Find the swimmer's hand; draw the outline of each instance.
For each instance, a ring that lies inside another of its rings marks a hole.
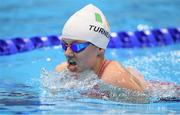
[[[56,72],[60,72],[61,71],[67,67],[67,63],[65,62],[62,63],[56,66],[55,70]]]

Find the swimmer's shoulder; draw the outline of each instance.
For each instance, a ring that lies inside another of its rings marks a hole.
[[[116,61],[112,60],[107,60],[110,61],[109,63],[104,70],[102,75],[101,78],[103,79],[104,78],[108,78],[108,79],[112,77],[113,75],[114,77],[114,78],[118,76],[120,76],[121,71],[123,71],[123,70],[120,63]]]
[[[61,71],[67,67],[67,62],[64,62],[56,66],[55,70],[56,72],[60,72]]]
[[[140,74],[135,73],[135,69],[133,72],[128,69],[125,67],[120,63],[116,61],[112,61],[107,67],[104,72],[102,78],[102,79],[118,86],[119,84],[119,86],[131,89],[142,91],[143,88],[144,90],[145,85],[144,80],[140,77],[137,76]],[[120,83],[119,83],[116,81],[124,81]]]
[[[109,65],[107,66],[106,71],[112,71],[113,69],[113,71],[117,70],[118,72],[122,71],[120,72],[129,71],[134,71],[135,74],[135,70],[137,74],[138,72],[140,74],[138,71],[131,67],[127,67],[127,68],[120,63],[121,62],[115,61],[110,61]]]
[[[116,71],[114,70],[119,70],[123,69],[123,66],[118,62],[113,60],[109,60],[110,62],[106,68],[106,71],[112,71],[110,70]]]

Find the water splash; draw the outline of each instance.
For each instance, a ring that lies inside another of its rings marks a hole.
[[[142,72],[145,77],[145,79],[150,80],[159,80],[163,81],[174,82],[178,84],[180,83],[180,77],[179,79],[180,73],[180,52],[179,48],[177,49],[172,50],[167,52],[168,48],[166,51],[164,47],[162,48],[157,49],[152,49],[151,53],[149,50],[144,49],[144,52],[148,53],[142,56],[137,56],[130,59],[124,61],[122,65],[131,66],[135,68]],[[160,50],[159,52],[155,52],[156,50]]]
[[[54,97],[55,94],[58,97],[64,97],[73,99],[76,98],[82,98],[83,96],[95,98],[101,98],[101,99],[114,101],[126,103],[144,103],[157,102],[165,100],[169,101],[173,99],[179,99],[180,95],[180,93],[176,84],[171,83],[166,83],[162,84],[162,82],[154,81],[150,81],[149,84],[149,89],[147,89],[142,93],[135,91],[130,90],[123,88],[116,87],[112,85],[106,83],[99,79],[95,73],[93,71],[89,70],[83,72],[79,74],[78,75],[71,72],[66,69],[58,73],[53,71],[47,71],[46,69],[42,69],[41,78],[42,85],[45,89],[46,91],[44,95],[47,96],[47,93]]]
[[[43,69],[41,75],[41,81],[44,88],[48,91],[54,94],[60,94],[62,97],[62,94],[67,96],[71,95],[73,99],[74,98],[85,96],[96,98],[101,98],[101,99],[117,101],[123,102],[140,103],[147,103],[149,102],[148,97],[149,96],[144,93],[141,93],[125,89],[113,86],[104,82],[98,78],[96,74],[92,71],[88,70],[83,72],[77,76],[71,72],[70,72],[66,69],[58,73],[57,72],[49,71],[45,70],[47,69]]]
[[[86,90],[93,87],[93,86],[99,82],[99,80],[96,74],[93,73],[93,71],[88,70],[81,73],[77,75],[71,72],[66,69],[58,73],[59,72],[49,71],[48,71],[44,69],[43,68],[41,76],[42,84],[45,88],[52,90],[55,90],[60,91],[66,89]]]
[[[178,84],[170,82],[153,81],[152,81],[149,81],[149,88],[147,88],[147,93],[150,95],[151,99],[152,102],[167,101],[176,101],[176,102],[180,101],[180,86]]]

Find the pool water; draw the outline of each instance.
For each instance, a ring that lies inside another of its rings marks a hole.
[[[0,94],[0,113],[17,114],[55,114],[53,113],[69,114],[73,113],[82,114],[92,113],[97,114],[103,114],[122,113],[127,114],[134,113],[141,114],[139,113],[156,114],[180,113],[179,106],[180,106],[179,102],[172,101],[168,102],[160,102],[145,104],[141,104],[125,103],[107,100],[89,98],[77,95],[76,90],[66,93],[62,91],[57,95],[46,95],[45,90],[42,86],[40,76],[42,68],[46,68],[48,71],[52,71],[53,67],[59,62],[63,62],[64,60],[63,54],[61,48],[53,47],[55,48],[46,48],[33,51],[29,53],[23,53],[16,55],[9,56],[0,58],[1,75]],[[145,79],[150,80],[156,80],[173,82],[177,84],[180,84],[180,79],[179,77],[180,73],[179,69],[180,65],[180,55],[179,44],[175,45],[167,46],[164,47],[140,49],[108,49],[106,54],[109,59],[113,59],[117,60],[127,66],[132,66],[141,71],[145,75]]]
[[[180,27],[180,15],[179,8],[180,0],[173,0],[173,2],[169,0],[153,0],[149,1],[145,0],[131,0],[121,1],[115,0],[97,1],[93,1],[85,0],[87,1],[78,0],[74,1],[70,0],[67,1],[63,0],[56,0],[52,1],[46,0],[32,0],[28,1],[14,0],[12,1],[0,0],[1,4],[0,5],[0,25],[1,23],[0,32],[0,38],[5,39],[15,37],[29,37],[38,35],[45,36],[55,34],[59,35],[63,26],[65,22],[73,13],[89,3],[91,3],[99,7],[103,11],[107,18],[111,27],[112,32],[134,30],[138,28],[159,28],[176,27]]]
[[[61,47],[57,46],[53,47],[48,47],[14,55],[0,57],[0,114],[80,114],[155,114],[180,114],[180,108],[179,110],[180,103],[175,101],[163,102],[153,102],[146,104],[140,104],[128,103],[99,99],[84,97],[77,94],[76,90],[68,89],[68,92],[61,91],[56,95],[47,94],[42,85],[42,69],[45,68],[49,72],[53,70],[57,64],[65,61]],[[29,37],[37,35],[41,35],[43,36],[53,34],[59,34],[64,23],[72,13],[88,3],[91,3],[88,1],[82,1],[78,0],[78,5],[71,1],[66,2],[57,0],[51,1],[45,0],[31,1],[23,2],[19,0],[10,1],[0,0],[1,3],[0,8],[0,39],[6,39],[19,36],[22,37]],[[177,0],[172,1],[156,0],[149,1],[143,0],[133,1],[127,0],[121,2],[117,0],[112,1],[100,1],[92,2],[102,9],[105,13],[112,27],[112,31],[129,30],[135,30],[140,27],[149,28],[177,27],[180,26],[179,20],[180,14],[178,11],[180,2]],[[180,47],[178,43],[173,45],[140,49],[107,49],[105,56],[109,59],[117,60],[126,66],[132,66],[140,71],[144,74],[146,80],[155,80],[175,83],[180,85]],[[174,95],[170,93],[169,96]]]

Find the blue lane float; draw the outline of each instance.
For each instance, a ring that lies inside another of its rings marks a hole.
[[[180,28],[168,28],[166,29],[157,29],[140,31],[130,32],[123,32],[123,31],[114,33],[116,32],[111,33],[111,37],[110,41],[108,45],[108,48],[132,48],[137,47],[141,48],[146,47],[150,47],[166,45],[177,43],[179,43],[180,41]],[[52,35],[50,36],[44,37],[36,36],[28,38],[23,38],[19,37],[10,39],[0,39],[0,56],[4,55],[8,55],[15,54],[20,52],[24,52],[33,50],[39,48],[46,47],[50,46],[61,45],[61,43],[60,36]]]

